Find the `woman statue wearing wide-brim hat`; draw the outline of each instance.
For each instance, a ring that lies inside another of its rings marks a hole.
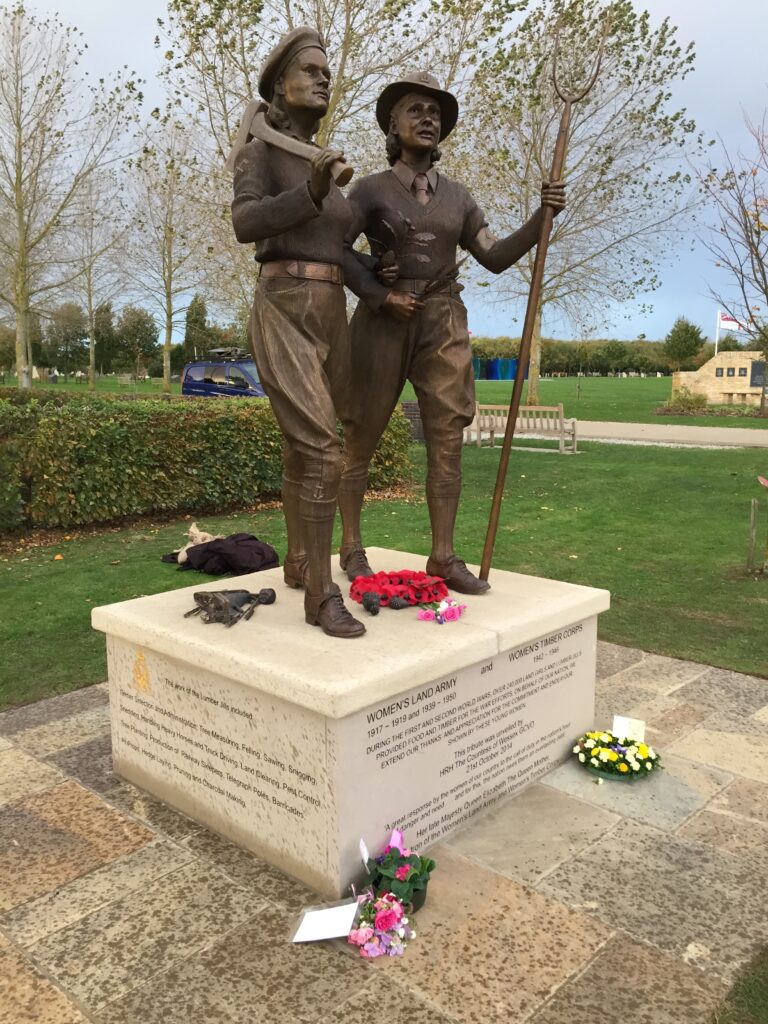
[[[340,559],[350,579],[371,573],[360,533],[360,516],[370,460],[407,379],[412,383],[418,399],[427,448],[427,495],[433,546],[426,572],[443,577],[450,588],[465,594],[480,594],[489,588],[488,582],[478,579],[454,551],[454,528],[461,487],[461,451],[464,428],[472,422],[475,412],[474,382],[466,312],[457,280],[457,246],[466,250],[486,269],[497,274],[509,268],[536,244],[541,217],[541,208],[515,233],[499,240],[488,229],[486,218],[467,188],[437,172],[438,144],[454,129],[458,116],[458,101],[427,72],[417,72],[385,87],[376,106],[377,123],[385,134],[389,170],[360,179],[347,195],[356,217],[348,239],[351,246],[362,232],[366,235],[373,254],[396,266],[388,284],[367,271],[348,246],[344,266],[348,283],[362,299],[352,319],[351,422],[345,425],[345,466],[339,494],[344,529]],[[566,205],[562,183],[543,183],[541,200],[559,212]]]
[[[333,525],[341,470],[341,449],[336,427],[336,406],[348,384],[349,339],[342,269],[343,240],[352,220],[348,204],[332,180],[332,167],[342,154],[319,148],[310,161],[254,138],[241,148],[235,160],[233,222],[238,241],[256,244],[256,259],[261,265],[251,318],[251,341],[259,375],[284,436],[283,504],[288,536],[284,575],[287,585],[305,588],[305,619],[332,636],[348,638],[362,635],[366,628],[349,613],[332,578],[330,560]],[[313,28],[298,28],[284,36],[267,58],[260,71],[259,93],[270,106],[266,116],[273,129],[309,144],[328,106],[330,76],[323,39]]]

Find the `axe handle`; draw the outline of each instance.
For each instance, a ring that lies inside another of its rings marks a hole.
[[[318,151],[316,147],[281,133],[269,125],[265,116],[266,105],[252,100],[247,108],[237,137],[228,157],[226,165],[230,171],[234,171],[234,164],[237,153],[251,138],[256,138],[270,145],[308,161],[312,160]],[[331,174],[336,184],[341,187],[349,183],[355,170],[343,160],[338,160],[331,165]]]

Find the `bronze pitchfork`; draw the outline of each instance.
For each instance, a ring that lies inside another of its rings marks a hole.
[[[551,206],[544,206],[521,341],[517,368],[503,442],[479,577],[484,580],[488,579],[498,527],[501,505],[516,422],[520,407],[523,385],[529,362],[532,336],[541,294],[545,262],[555,213]],[[610,7],[606,13],[602,36],[592,73],[586,84],[580,91],[566,92],[559,83],[557,69],[560,40],[560,24],[557,28],[554,47],[552,79],[555,90],[564,105],[559,126],[549,180],[553,182],[559,181],[563,172],[573,105],[583,99],[595,85],[601,66],[606,41],[610,27],[611,13]]]

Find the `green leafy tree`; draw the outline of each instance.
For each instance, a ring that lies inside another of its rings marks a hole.
[[[615,0],[602,68],[596,87],[574,108],[571,137],[564,175],[568,190],[568,209],[556,219],[549,252],[532,352],[528,394],[536,402],[542,312],[554,311],[580,329],[597,318],[610,321],[613,311],[659,286],[659,266],[668,255],[670,237],[680,238],[682,217],[696,200],[687,168],[702,142],[692,119],[669,103],[673,86],[693,69],[693,45],[681,45],[668,18],[654,25],[647,13],[636,11],[631,0]],[[549,173],[562,104],[553,91],[551,67],[556,31],[560,27],[560,77],[564,85],[586,81],[593,63],[607,10],[602,0],[545,0],[529,8],[530,12],[487,57],[476,77],[469,108],[462,116],[468,164],[476,169],[472,179],[497,232],[514,230],[539,208],[541,182]],[[534,250],[507,273],[494,279],[494,289],[505,298],[519,299],[529,293]]]
[[[210,332],[207,322],[207,308],[204,298],[196,292],[187,309],[185,320],[185,330],[183,348],[185,362],[190,362],[201,358],[210,346],[211,342]]]
[[[728,352],[741,350],[741,345],[738,338],[733,334],[726,334],[718,341],[718,351]]]
[[[130,360],[137,376],[141,374],[142,368],[158,354],[158,330],[154,318],[146,309],[133,305],[127,305],[122,311],[116,327],[116,331],[121,353]]]
[[[88,336],[88,326],[85,312],[78,304],[69,302],[63,304],[53,311],[45,332],[45,354],[50,365],[58,369],[63,368],[65,381],[73,370],[79,369],[87,364],[87,350],[84,343]]]
[[[100,373],[111,373],[113,369],[113,363],[119,351],[118,337],[115,328],[113,307],[111,302],[103,302],[96,307],[94,313],[94,333],[96,356],[99,367]]]
[[[615,373],[625,370],[628,360],[625,345],[618,341],[609,341],[604,347],[603,352],[605,361],[610,372]]]
[[[670,365],[673,369],[678,370],[685,364],[691,362],[701,350],[705,340],[701,329],[685,318],[681,317],[676,320],[665,340],[664,349]]]

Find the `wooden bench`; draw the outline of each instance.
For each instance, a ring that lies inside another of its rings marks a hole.
[[[562,454],[577,454],[576,419],[564,417],[562,404],[555,406],[520,406],[515,429],[515,437],[524,435],[556,439],[558,443],[558,451]],[[479,448],[487,438],[491,447],[496,445],[496,437],[503,441],[509,410],[509,406],[477,404],[474,422],[464,430],[464,444],[472,443],[473,434],[475,443]],[[553,451],[556,449],[532,449],[535,450]]]
[[[135,383],[133,375],[129,374],[118,374],[117,379],[118,387],[132,387]]]

